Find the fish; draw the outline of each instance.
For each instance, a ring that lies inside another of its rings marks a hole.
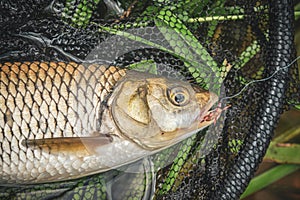
[[[0,185],[19,184],[31,184],[53,182],[74,179],[106,171],[120,167],[167,148],[181,141],[213,123],[215,119],[211,117],[211,109],[218,100],[218,95],[188,82],[152,74],[106,65],[86,63],[64,62],[17,62],[0,64]]]

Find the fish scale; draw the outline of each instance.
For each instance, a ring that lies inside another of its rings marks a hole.
[[[117,81],[126,74],[125,70],[110,66],[110,67],[94,64],[88,65],[72,63],[54,62],[25,62],[23,63],[17,62],[15,63],[6,63],[0,66],[1,70],[0,83],[0,137],[1,145],[0,152],[1,156],[0,165],[0,176],[1,182],[12,179],[31,181],[31,177],[42,176],[56,176],[72,170],[79,167],[83,169],[90,167],[86,165],[81,166],[82,159],[78,159],[78,155],[69,155],[61,153],[57,156],[50,155],[50,147],[47,154],[35,149],[26,148],[21,142],[25,139],[37,139],[63,137],[73,137],[90,136],[91,133],[99,128],[97,122],[99,115],[98,111],[101,103],[112,90]],[[35,167],[39,162],[48,163],[40,167]],[[68,160],[72,162],[65,162]]]

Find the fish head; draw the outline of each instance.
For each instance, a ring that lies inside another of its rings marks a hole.
[[[183,81],[137,72],[133,72],[128,74],[121,83],[117,86],[114,95],[113,93],[112,114],[113,118],[117,126],[124,137],[135,142],[143,148],[149,150],[153,150],[165,148],[179,142],[211,124],[214,120],[203,120],[208,113],[210,108],[218,101],[218,95],[203,89],[198,86]]]

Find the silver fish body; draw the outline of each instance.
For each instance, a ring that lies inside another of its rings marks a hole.
[[[178,142],[211,123],[202,120],[217,99],[216,95],[203,90],[196,91],[190,84],[149,74],[94,64],[86,65],[82,64],[57,62],[25,62],[23,63],[6,63],[0,66],[0,158],[0,184],[21,183],[36,183],[56,181],[71,179],[108,170],[131,162],[158,151]]]

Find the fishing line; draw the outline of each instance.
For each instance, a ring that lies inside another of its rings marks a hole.
[[[292,65],[298,60],[300,59],[300,56],[298,56],[298,57],[294,59],[291,63],[284,67],[277,69],[271,76],[261,79],[257,80],[253,80],[248,83],[237,93],[231,96],[227,97],[225,97],[221,98],[219,102],[221,103],[223,101],[229,99],[231,99],[238,96],[248,87],[249,87],[249,85],[259,82],[267,81],[268,80],[275,76],[276,74],[282,70],[286,69],[290,67]]]

